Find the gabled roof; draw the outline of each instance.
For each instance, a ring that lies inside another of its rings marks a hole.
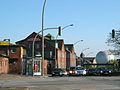
[[[4,54],[0,54],[0,58],[1,57],[9,58],[10,57]]]
[[[37,34],[38,33],[34,32],[28,36],[24,39],[16,42],[17,43],[23,42],[30,38],[34,38]],[[41,38],[42,36],[40,33],[37,37]],[[44,38],[48,40],[50,38],[45,37]]]
[[[29,36],[22,40],[15,42],[18,43],[23,42],[27,40],[29,37],[30,39],[30,36],[34,35],[35,37],[36,32],[33,32],[33,33],[29,35]]]
[[[72,44],[65,44],[65,49],[70,51],[70,52],[74,51],[74,45]]]
[[[44,37],[51,39],[49,40],[54,40],[56,38],[54,36],[49,33]]]
[[[62,49],[62,45],[64,44],[64,40],[62,39],[58,39],[60,40],[57,40],[59,50],[60,49]]]
[[[53,43],[49,45],[56,47],[55,46],[55,42],[59,43],[58,44],[58,48],[61,49],[62,49],[62,45],[64,45],[64,40],[63,39],[59,39],[55,40],[57,39],[52,40],[48,37],[44,37],[45,40],[46,38],[46,42]],[[38,33],[34,32],[28,36],[24,39],[16,42],[16,44],[19,43],[20,44],[22,42],[26,42],[26,40],[30,38],[34,38],[37,34]],[[40,34],[39,33],[38,38],[41,38],[43,36]],[[50,35],[49,33],[48,36]]]
[[[53,40],[50,40],[55,43],[55,42],[58,43],[58,47],[61,51],[62,47],[63,43],[64,45],[64,40],[62,39],[57,39]]]

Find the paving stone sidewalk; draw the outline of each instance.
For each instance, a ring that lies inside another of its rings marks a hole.
[[[28,76],[24,75],[12,74],[0,74],[0,80],[4,80],[13,79],[18,79],[31,78],[40,78],[49,77],[47,75],[45,76]]]

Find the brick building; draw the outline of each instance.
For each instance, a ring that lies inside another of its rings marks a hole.
[[[76,53],[74,51],[74,45],[72,44],[65,44],[66,56],[66,67],[67,69],[72,66],[76,66]]]
[[[8,73],[9,65],[9,57],[8,57],[4,55],[0,54],[0,74],[3,73]]]
[[[17,45],[22,45],[26,46],[26,49],[27,57],[32,58],[32,53],[34,53],[34,57],[36,57],[37,53],[38,54],[42,55],[42,36],[39,34],[35,40],[34,48],[34,52],[32,52],[33,48],[33,41],[35,37],[37,34],[38,33],[33,32],[33,33],[29,35],[29,36],[22,40],[16,42]],[[51,41],[51,37],[50,36],[46,36],[45,38],[44,36],[44,41],[45,39],[44,44],[44,51],[45,49],[44,53],[45,57],[44,55],[45,63],[44,61],[45,66],[44,64],[45,68],[44,66],[45,71],[44,69],[45,72],[43,73],[46,73],[50,71],[50,69],[55,67],[55,45],[54,41]],[[40,69],[41,67],[41,63],[42,61],[41,60],[43,59],[39,59],[40,63],[39,61],[39,66],[37,63],[37,67],[38,65]]]
[[[50,34],[44,37],[45,42],[44,40],[44,43],[45,47],[44,45],[44,51],[45,49],[44,54],[45,56],[44,57],[46,65],[45,65],[44,69],[45,69],[44,71],[47,71],[48,74],[51,70],[51,69],[56,67],[66,69],[66,52],[67,54],[66,49],[64,44],[64,40],[62,39],[56,39],[58,40],[53,39],[51,35]],[[32,58],[33,45],[33,41],[35,37],[37,34],[38,33],[34,32],[33,33],[29,35],[29,36],[22,40],[16,42],[17,45],[22,45],[26,46],[26,49],[27,57]],[[35,40],[34,47],[34,56],[35,58],[37,54],[43,55],[42,54],[42,36],[39,34]],[[69,60],[70,64],[69,66],[76,66],[76,62],[75,55],[76,55],[74,51],[73,47],[74,46],[70,47],[69,46],[70,54]],[[55,42],[57,46],[55,49]],[[40,62],[41,64],[41,59]],[[47,72],[43,72],[45,73]]]
[[[57,63],[58,65],[57,64],[58,68],[61,68],[66,69],[66,53],[64,45],[64,40],[62,38],[61,40],[57,40],[58,48],[56,50],[56,57]]]
[[[8,57],[9,57],[8,60],[9,64],[8,69],[8,73],[22,74],[23,68],[23,64],[22,60],[23,62],[23,57],[25,54],[25,48],[23,46],[17,45],[0,45],[0,54],[4,55]],[[7,62],[6,60],[6,64],[7,66]]]

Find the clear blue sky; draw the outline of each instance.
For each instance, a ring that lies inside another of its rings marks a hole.
[[[85,41],[81,42],[80,42],[75,45],[75,50],[78,56],[84,48],[89,48],[91,49],[85,51],[85,55],[89,54],[89,56],[95,56],[98,51],[110,49],[112,47],[107,47],[107,45],[105,44],[107,37],[109,33],[113,29],[119,29],[120,27],[120,0],[47,0],[45,11],[45,28],[48,27],[52,27],[63,26],[63,27],[70,24],[75,24],[73,25],[75,26],[64,29],[61,36],[58,38],[63,38],[67,44],[70,43],[74,43],[79,40],[83,39]],[[23,39],[34,31],[37,32],[41,29],[41,17],[43,2],[45,0],[0,0],[0,40],[2,40],[6,38],[10,38],[12,43],[13,43],[19,40]],[[48,30],[50,31],[45,31],[45,34],[50,33],[54,35],[54,36],[58,35],[56,30]]]

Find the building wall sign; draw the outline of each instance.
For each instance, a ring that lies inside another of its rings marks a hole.
[[[28,41],[34,41],[34,38],[30,38],[28,39],[26,40]],[[41,39],[37,38],[36,37],[35,41],[41,41]]]
[[[0,41],[0,45],[10,45],[10,42],[8,41]]]

